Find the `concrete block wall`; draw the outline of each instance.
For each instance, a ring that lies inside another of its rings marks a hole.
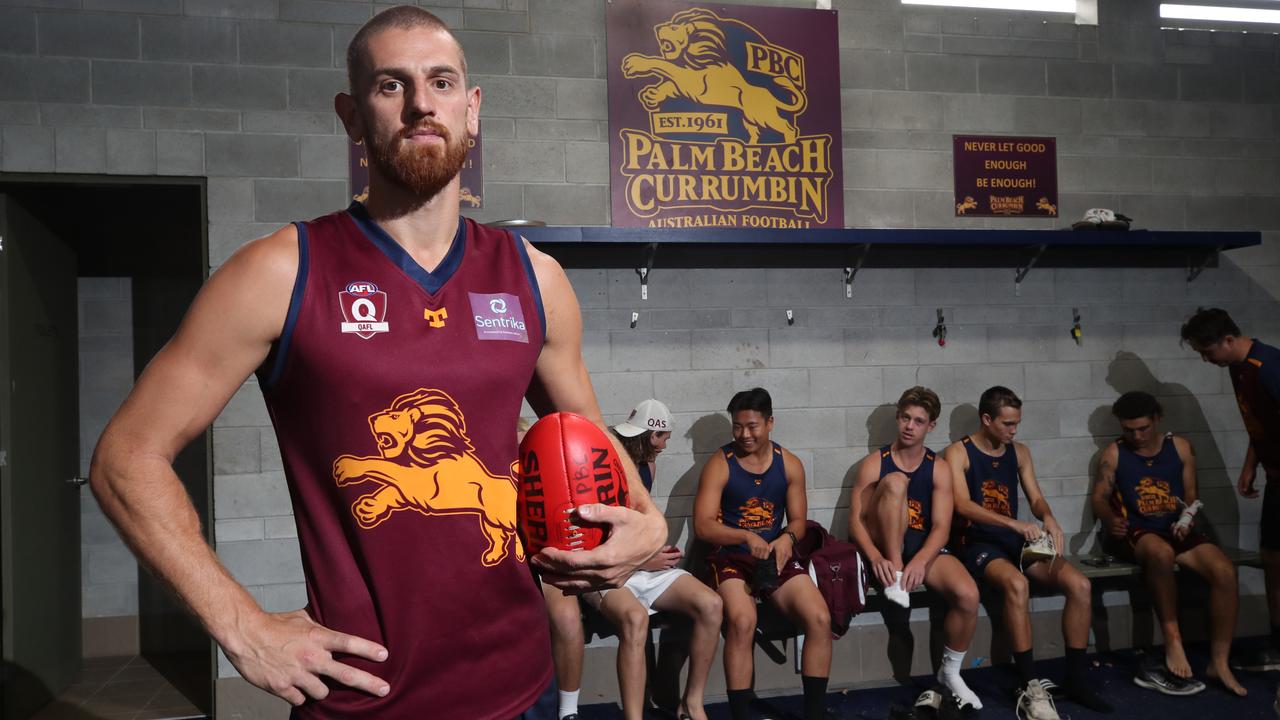
[[[80,476],[87,478],[93,449],[106,423],[132,387],[134,376],[132,303],[129,278],[80,278],[78,282],[80,405]],[[136,617],[138,610],[137,563],[101,510],[87,486],[81,489],[81,575],[82,617],[86,619]]]
[[[1027,399],[1022,438],[1032,446],[1042,483],[1078,550],[1090,546],[1086,495],[1092,454],[1115,430],[1104,409],[1119,391],[1141,387],[1158,391],[1169,408],[1168,426],[1196,441],[1210,513],[1227,541],[1255,545],[1258,504],[1237,500],[1230,490],[1245,444],[1226,377],[1177,345],[1177,324],[1198,305],[1223,305],[1259,338],[1280,339],[1280,104],[1280,49],[1274,34],[1161,30],[1153,0],[1100,0],[1098,27],[1036,14],[905,8],[896,0],[836,0],[840,29],[846,223],[856,227],[1062,227],[1091,207],[1114,207],[1151,229],[1262,229],[1264,245],[1231,253],[1189,285],[1180,269],[1036,268],[1015,296],[1012,269],[865,269],[846,300],[838,269],[657,270],[644,303],[628,257],[613,269],[571,271],[585,315],[584,350],[607,416],[619,419],[636,400],[653,394],[671,405],[680,428],[659,465],[657,497],[682,540],[701,460],[728,435],[721,411],[731,391],[760,383],[775,393],[778,437],[806,462],[812,516],[839,525],[854,462],[893,433],[888,402],[916,382],[938,389],[946,404],[933,444],[937,447],[971,427],[977,394],[994,381],[1012,386]],[[342,130],[330,110],[332,94],[344,86],[343,49],[357,26],[382,5],[281,0],[173,0],[142,3],[8,0],[0,11],[0,171],[208,176],[209,243],[214,267],[244,242],[287,221],[341,207],[347,198]],[[609,223],[604,0],[447,0],[427,4],[458,30],[476,83],[484,87],[485,205],[480,220],[522,217],[566,225]],[[303,600],[296,540],[274,441],[258,390],[250,380],[218,420],[214,429],[216,534],[223,559],[269,610],[296,608]],[[955,218],[951,209],[950,137],[954,132],[1056,135],[1062,220]],[[950,328],[946,349],[929,337],[940,307]],[[1085,341],[1078,347],[1068,336],[1072,307],[1081,311]],[[810,8],[809,0],[777,0],[766,3]],[[642,313],[636,330],[628,327],[632,310]]]

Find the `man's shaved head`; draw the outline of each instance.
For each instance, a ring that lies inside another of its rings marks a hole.
[[[381,32],[391,29],[408,30],[418,28],[425,28],[442,31],[452,36],[450,29],[439,17],[424,9],[400,4],[376,15],[363,25],[350,42],[346,56],[349,90],[355,95],[358,78],[369,71],[368,60],[368,45],[371,38]],[[460,44],[454,38],[458,48],[464,82],[467,68],[465,56]]]

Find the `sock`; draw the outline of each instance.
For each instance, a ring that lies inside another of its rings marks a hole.
[[[1114,707],[1089,687],[1086,678],[1086,648],[1069,648],[1065,650],[1066,668],[1066,679],[1065,686],[1068,699],[1077,704],[1100,713],[1109,713],[1113,711]]]
[[[1024,685],[1034,678],[1033,661],[1033,654],[1032,650],[1013,652],[1013,656],[1016,670],[1020,678],[1020,682]]]
[[[733,690],[731,689],[726,692],[732,720],[750,720],[749,705],[753,692],[749,689]]]
[[[825,698],[828,682],[828,678],[802,675],[805,720],[823,720],[826,715]]]
[[[558,693],[559,698],[558,717],[562,720],[571,715],[576,715],[578,711],[578,702],[580,690],[569,691],[559,690]]]
[[[941,666],[936,679],[956,696],[962,704],[972,705],[974,709],[981,709],[983,706],[977,695],[964,683],[959,674],[965,654],[964,652],[958,652],[944,646]]]
[[[1271,648],[1280,652],[1280,625],[1272,625],[1270,639]]]

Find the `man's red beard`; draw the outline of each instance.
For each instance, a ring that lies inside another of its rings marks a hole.
[[[466,159],[468,150],[465,138],[455,140],[449,130],[435,121],[424,119],[415,125],[401,130],[391,139],[385,143],[371,137],[367,142],[370,163],[379,170],[384,177],[424,199],[432,199],[459,173]],[[434,144],[418,145],[404,141],[414,132],[426,129],[438,135],[444,140],[444,148]]]

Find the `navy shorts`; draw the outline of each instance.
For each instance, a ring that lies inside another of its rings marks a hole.
[[[908,563],[919,553],[928,537],[928,533],[909,529],[905,534],[904,539],[902,553],[902,558],[904,565]],[[944,545],[938,554],[951,554],[950,550]]]
[[[1022,543],[1018,541],[1001,542],[997,540],[983,540],[985,541],[968,542],[962,546],[958,556],[975,580],[981,580],[984,576],[987,565],[992,561],[998,559],[1003,559],[1011,562],[1014,566],[1018,566],[1022,548]]]

